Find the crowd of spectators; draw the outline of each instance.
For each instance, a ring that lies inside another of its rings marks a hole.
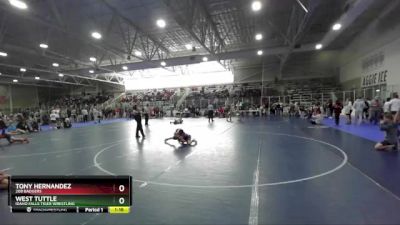
[[[172,97],[175,93],[175,90],[171,89],[163,89],[161,90],[153,90],[136,92],[128,94],[127,94],[118,101],[123,102],[131,102],[135,103],[140,102],[144,102],[165,101],[170,101]]]
[[[177,89],[167,89],[136,92],[124,95],[110,105],[104,103],[112,97],[99,94],[95,95],[85,94],[74,96],[63,97],[51,102],[43,103],[37,108],[27,108],[14,115],[4,115],[0,113],[0,117],[7,125],[10,132],[22,133],[39,131],[42,125],[49,125],[53,128],[69,127],[71,123],[76,122],[100,121],[104,119],[121,118],[131,118],[133,105],[139,108],[153,117],[161,117],[170,111],[170,116],[176,116],[177,112],[181,115],[195,117],[204,116],[209,104],[213,104],[215,109],[215,116],[225,117],[227,112],[242,111],[246,114],[261,115],[284,115],[311,119],[317,117],[333,118],[338,109],[337,104],[342,106],[339,114],[346,115],[346,124],[355,123],[359,124],[368,122],[377,125],[385,112],[396,111],[398,98],[395,94],[392,99],[383,100],[378,98],[369,99],[357,98],[353,103],[350,98],[344,102],[329,100],[324,103],[314,103],[310,105],[304,105],[297,102],[284,103],[280,102],[264,102],[260,104],[261,90],[244,86],[222,85],[219,86],[191,88],[185,103],[179,107],[176,106],[176,97],[172,100],[178,91]],[[161,105],[152,104],[157,101],[165,102],[173,106],[167,110]],[[206,104],[199,104],[202,99]],[[255,101],[248,100],[255,97]],[[319,119],[317,123],[323,121]]]

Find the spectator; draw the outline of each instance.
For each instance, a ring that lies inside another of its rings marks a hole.
[[[389,105],[390,103],[389,109],[390,107],[390,111],[394,117],[395,122],[396,121],[399,121],[399,117],[398,113],[400,110],[400,101],[399,97],[397,93],[396,93],[394,94],[393,95],[393,99],[391,99]]]
[[[145,126],[148,126],[149,117],[150,113],[150,109],[149,104],[146,104],[146,105],[143,110],[144,112],[145,122]]]
[[[370,120],[371,124],[373,121],[374,125],[378,125],[377,124],[379,121],[381,110],[381,105],[379,101],[379,99],[377,96],[371,101],[370,112]]]
[[[391,98],[387,98],[386,101],[383,106],[383,112],[385,113],[389,113],[390,111],[390,104]]]
[[[376,144],[375,147],[376,150],[397,150],[397,124],[394,120],[393,115],[390,113],[386,113],[383,120],[382,120],[380,125],[380,129],[386,133],[385,139],[381,142]]]
[[[365,103],[365,101],[359,97],[360,98],[357,98],[353,105],[353,107],[355,111],[355,119],[356,123],[361,124],[363,120],[363,113],[366,106]]]
[[[88,112],[86,108],[83,108],[81,111],[81,113],[83,117],[83,121],[84,123],[88,122]]]
[[[352,110],[352,102],[348,99],[347,98],[346,105],[344,107],[344,112],[346,116],[347,119],[346,124],[351,124],[352,122],[352,116],[351,118]]]
[[[207,108],[208,110],[208,120],[209,124],[210,122],[214,122],[213,118],[214,112],[214,107],[211,103],[211,102],[210,100]]]
[[[318,110],[312,115],[311,119],[311,123],[314,125],[321,125],[323,120],[323,116],[320,110]]]
[[[335,119],[335,124],[338,126],[339,125],[340,115],[342,111],[343,107],[340,101],[338,99],[335,104],[333,106],[333,111]]]

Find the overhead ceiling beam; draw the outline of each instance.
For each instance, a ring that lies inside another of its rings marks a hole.
[[[284,55],[280,57],[281,61],[280,63],[279,78],[282,78],[282,72],[287,61],[298,43],[304,35],[308,29],[311,21],[316,12],[318,7],[321,3],[322,0],[310,0],[310,9],[307,9],[305,14],[300,22],[296,19],[296,13],[302,12],[304,10],[305,6],[300,2],[299,4],[304,7],[303,9],[299,9],[299,7],[294,7],[292,11],[291,17],[286,36],[289,37],[289,50]],[[297,32],[293,32],[293,30],[296,31]]]
[[[4,47],[11,50],[18,52],[21,52],[22,54],[29,55],[38,58],[38,56],[42,57],[61,63],[60,58],[65,61],[72,62],[77,65],[80,65],[86,67],[81,69],[86,70],[85,74],[90,68],[95,68],[92,64],[70,58],[59,53],[49,50],[45,50],[45,54],[38,54],[38,50],[31,48],[23,46],[20,46],[8,44],[4,44]],[[99,66],[96,67],[96,68],[105,72],[112,72],[115,70],[113,70]],[[67,70],[69,70],[61,67],[57,69],[59,71],[55,71],[49,64],[45,66],[49,69],[47,70],[53,70],[53,71],[55,73],[62,70],[62,69]],[[38,64],[38,60],[36,59],[34,64]],[[54,55],[58,57],[55,57],[50,55]]]
[[[213,30],[214,34],[217,39],[217,42],[224,47],[225,45],[225,43],[223,39],[222,39],[217,27],[211,16],[208,11],[207,7],[205,3],[205,1],[196,1],[199,5],[202,12],[207,21],[208,24],[209,22],[212,30]]]
[[[2,16],[0,18],[0,45],[1,45],[5,36],[5,35],[7,28],[7,24],[6,22],[8,13],[6,12],[4,12]]]
[[[11,10],[4,4],[0,4],[0,8],[2,9],[3,13],[8,12],[13,13],[13,14],[24,18],[35,22],[50,28],[54,29],[67,35],[86,44],[91,46],[97,49],[119,57],[125,57],[119,52],[115,51],[104,47],[100,45],[81,37],[78,35],[73,33],[58,25],[53,23],[54,22],[47,21],[43,19],[33,15],[32,13],[27,14],[18,12],[18,10]]]
[[[166,68],[181,65],[186,65],[198,63],[201,63],[204,56],[208,57],[210,61],[224,60],[239,59],[243,58],[248,59],[259,58],[261,57],[256,55],[257,50],[263,50],[263,57],[284,54],[289,50],[289,46],[280,46],[276,47],[259,47],[252,49],[234,51],[219,53],[214,56],[210,54],[206,55],[196,55],[180,57],[169,58],[164,60],[169,67]],[[155,60],[151,61],[136,62],[121,64],[121,66],[127,66],[131,70],[139,70],[153,68],[160,68],[159,64],[162,60]],[[314,51],[315,43],[303,45],[301,46],[303,47],[294,49],[293,52],[303,52]],[[121,68],[118,72],[123,72]]]
[[[168,48],[161,43],[154,37],[150,34],[146,32],[138,26],[130,19],[121,13],[116,7],[111,4],[106,0],[101,0],[101,2],[115,14],[122,19],[129,25],[138,32],[142,34],[143,36],[147,36],[151,41],[163,51],[167,53],[168,54],[170,54]]]
[[[85,86],[90,86],[92,85],[88,85],[82,84],[69,82],[56,80],[46,79],[41,78],[40,80],[35,80],[34,77],[26,77],[16,76],[7,74],[3,74],[0,76],[5,77],[6,77],[14,79],[30,81],[37,82],[46,82],[62,84],[70,85]]]
[[[73,59],[69,57],[64,55],[48,49],[41,53],[39,49],[36,49],[31,47],[20,45],[15,45],[7,43],[3,45],[5,49],[9,49],[13,52],[17,52],[25,55],[29,55],[37,58],[38,59],[42,57],[53,61],[53,62],[57,62],[61,64],[65,63],[71,63],[79,65],[83,65],[88,67],[93,65],[89,64],[79,60]],[[37,63],[36,59],[35,61],[34,59],[34,63]]]
[[[64,21],[62,16],[61,15],[59,10],[55,2],[57,0],[49,0],[52,13],[53,13],[56,18],[57,21],[60,26],[65,27],[66,25],[65,21]]]
[[[357,1],[353,3],[352,7],[345,12],[337,21],[341,23],[342,27],[339,31],[334,31],[330,29],[327,33],[323,38],[321,42],[321,44],[325,47],[329,46],[329,44],[333,42],[340,34],[358,18],[376,1],[373,0],[357,0]],[[400,1],[391,1],[387,8],[389,9],[400,2]]]
[[[185,30],[189,33],[192,38],[199,44],[212,56],[217,59],[217,54],[223,52],[225,49],[225,43],[220,34],[215,23],[212,19],[208,11],[204,1],[192,0],[186,0],[187,5],[192,8],[190,9],[193,14],[186,14],[182,16],[182,13],[177,13],[181,9],[175,8],[180,5],[176,1],[168,0],[164,0],[163,2],[176,22]]]
[[[54,88],[61,89],[65,87],[57,86],[47,85],[43,85],[31,83],[24,83],[18,82],[16,83],[12,82],[8,82],[0,81],[0,84],[5,84],[19,86],[17,85],[28,86],[43,87],[50,88]]]
[[[62,71],[61,73],[63,73],[65,77],[66,76],[77,78],[90,80],[102,82],[115,84],[120,85],[124,85],[117,82],[109,81],[101,79],[77,75]],[[10,68],[14,68],[18,69],[22,67],[26,68],[29,71],[34,71],[38,72],[55,74],[55,72],[53,71],[43,69],[39,69],[30,67],[25,67],[23,66],[10,64],[0,63],[0,66],[2,66]]]

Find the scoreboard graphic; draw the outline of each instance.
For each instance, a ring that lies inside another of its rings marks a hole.
[[[9,194],[8,203],[12,213],[117,213],[129,213],[132,202],[132,178],[129,176],[11,176],[9,179]]]

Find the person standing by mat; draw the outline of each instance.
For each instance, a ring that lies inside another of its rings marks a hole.
[[[346,103],[344,107],[344,112],[347,118],[347,120],[346,124],[351,124],[352,122],[352,115],[351,117],[352,111],[352,103],[350,99],[347,99]]]
[[[335,123],[337,127],[339,125],[340,115],[342,111],[343,107],[340,101],[338,100],[335,101],[337,102],[333,105],[332,110],[330,113],[331,116],[333,112],[335,119]]]
[[[365,104],[365,100],[364,100],[360,97],[359,96],[353,104],[353,107],[355,111],[355,121],[357,124],[361,124],[363,121],[363,113],[366,106]]]
[[[370,109],[370,122],[376,125],[378,124],[381,112],[381,109],[382,107],[380,103],[379,98],[377,95],[371,102]]]
[[[213,118],[214,112],[214,107],[211,102],[210,100],[209,103],[209,104],[207,108],[208,110],[208,120],[209,124],[210,122],[214,122]]]
[[[387,98],[383,105],[383,113],[389,113],[390,111],[390,104],[391,98],[389,98],[391,97]]]
[[[142,121],[141,113],[139,109],[138,111],[136,104],[134,107],[133,105],[133,110],[134,118],[137,124],[136,131],[136,138],[140,138],[139,133],[139,132],[141,133],[143,138],[145,138],[145,135],[144,134],[141,119]]]
[[[149,116],[149,110],[150,112],[149,104],[145,104],[147,105],[145,106],[143,112],[144,110],[145,125],[146,126],[148,126]]]
[[[390,111],[394,117],[394,118],[397,123],[398,119],[398,115],[397,114],[400,110],[400,101],[399,97],[397,93],[396,93],[394,94],[393,95],[393,99],[391,99],[389,103],[389,107]]]
[[[81,111],[81,113],[83,117],[83,121],[84,123],[88,122],[88,112],[86,108],[83,108]]]

